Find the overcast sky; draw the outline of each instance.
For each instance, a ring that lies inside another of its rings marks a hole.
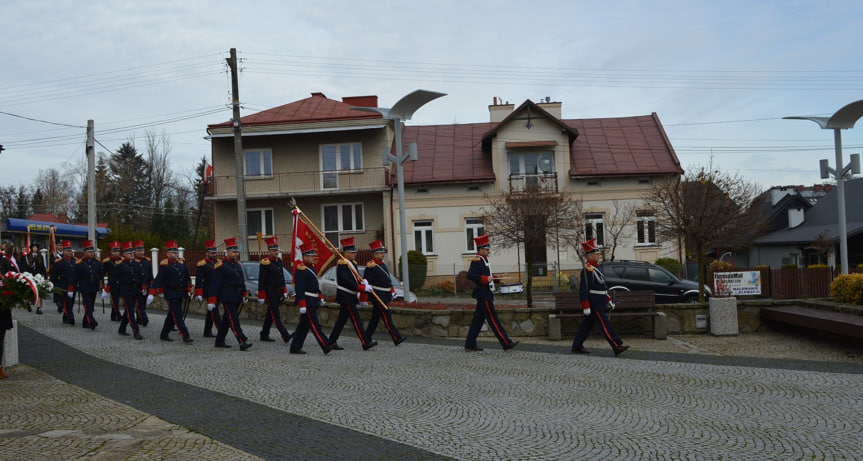
[[[3,43],[0,70],[0,142],[6,149],[0,156],[0,185],[31,184],[40,168],[75,169],[85,163],[85,127],[88,119],[94,119],[98,151],[113,152],[125,141],[134,140],[142,152],[147,130],[170,137],[172,168],[185,175],[210,151],[205,125],[230,120],[230,82],[225,63],[230,48],[236,48],[241,59],[240,96],[243,116],[308,97],[314,91],[340,101],[343,96],[377,95],[383,108],[417,88],[448,93],[420,109],[410,125],[485,122],[494,96],[516,104],[547,97],[563,103],[563,118],[594,118],[658,114],[685,170],[712,162],[762,186],[819,183],[818,159],[827,158],[835,167],[833,133],[807,121],[781,120],[788,115],[830,115],[848,103],[863,99],[863,3],[856,1],[542,1],[292,1],[150,0],[146,2],[5,0],[0,5],[0,37]],[[863,122],[855,129],[843,131],[844,161],[863,147]]]

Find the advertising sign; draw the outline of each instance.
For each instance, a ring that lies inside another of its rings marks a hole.
[[[743,271],[741,272],[722,272],[714,273],[714,296],[734,296],[761,295],[761,284],[760,271]]]

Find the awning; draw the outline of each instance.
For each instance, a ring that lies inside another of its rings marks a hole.
[[[26,234],[29,230],[30,235],[49,235],[49,228],[54,225],[54,232],[56,237],[75,237],[88,238],[88,227],[82,225],[64,224],[13,218],[7,218],[7,224],[6,231],[12,233],[22,233]],[[111,230],[103,227],[96,227],[96,239],[104,238]]]

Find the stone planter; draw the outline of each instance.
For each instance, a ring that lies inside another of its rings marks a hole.
[[[5,335],[3,347],[3,355],[0,359],[0,363],[4,368],[19,364],[18,343],[18,324],[17,320],[13,320],[13,327],[11,330],[7,330]]]
[[[735,335],[739,334],[737,304],[737,299],[733,297],[727,298],[711,298],[709,301],[709,317],[710,333],[716,336],[722,336]]]

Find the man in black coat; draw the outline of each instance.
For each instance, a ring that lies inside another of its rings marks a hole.
[[[195,288],[195,299],[199,302],[204,302],[205,293],[209,293],[210,286],[212,282],[213,272],[213,268],[217,261],[217,248],[214,240],[205,241],[205,247],[207,251],[207,255],[197,263],[196,267]],[[205,317],[203,337],[215,337],[212,331],[214,325],[218,329],[221,323],[218,306],[208,307]]]
[[[221,303],[224,308],[222,319],[215,341],[215,348],[231,348],[225,341],[229,329],[233,332],[239,344],[240,349],[244,351],[253,346],[243,332],[239,319],[239,306],[247,301],[246,297],[248,293],[245,288],[245,276],[239,259],[239,248],[236,237],[225,239],[226,257],[222,260],[218,261],[214,266],[212,282],[208,296],[208,309],[214,309],[217,304]]]
[[[55,287],[68,290],[60,298],[62,302],[61,306],[63,315],[62,319],[63,323],[73,325],[74,327],[74,305],[75,289],[74,285],[75,269],[76,262],[73,253],[71,241],[61,241],[62,253],[62,257],[58,258],[54,263],[51,272],[51,279]]]
[[[371,285],[376,296],[371,296],[372,304],[372,313],[366,331],[366,338],[372,338],[379,321],[382,320],[394,343],[397,346],[406,340],[394,325],[388,305],[395,293],[389,271],[383,259],[387,251],[380,239],[370,243],[370,247],[373,251],[373,260],[367,263],[364,275]]]
[[[320,291],[317,275],[315,271],[314,263],[317,257],[315,247],[310,244],[302,244],[301,249],[303,261],[295,267],[294,278],[297,300],[300,316],[300,320],[294,334],[290,349],[290,354],[306,354],[302,349],[307,334],[311,330],[315,339],[326,355],[335,348],[335,344],[330,342],[321,327],[317,314],[317,310],[323,297]]]
[[[346,322],[350,320],[365,351],[377,345],[377,341],[372,341],[365,333],[357,306],[358,298],[372,289],[370,283],[366,280],[359,278],[356,260],[357,254],[357,249],[354,243],[354,237],[349,237],[341,240],[342,253],[343,257],[338,263],[336,271],[337,290],[336,300],[339,305],[339,314],[331,332],[330,341],[335,344],[336,351],[343,349],[336,343]]]
[[[259,304],[267,303],[267,306],[259,339],[264,342],[270,342],[274,341],[269,335],[271,327],[275,326],[284,342],[288,343],[293,335],[286,329],[282,322],[280,312],[280,304],[283,299],[287,301],[289,297],[285,279],[283,262],[278,256],[280,251],[277,236],[265,239],[268,249],[268,255],[260,261],[259,267],[258,288],[257,297]]]
[[[485,235],[474,238],[478,254],[472,259],[467,275],[467,278],[476,284],[471,296],[477,300],[475,311],[468,333],[465,344],[465,351],[479,351],[483,350],[477,343],[477,338],[484,322],[488,322],[491,331],[496,337],[505,351],[514,348],[520,341],[510,339],[499,319],[493,303],[494,296],[492,291],[494,286],[494,277],[491,272],[488,257],[490,250],[489,236]]]
[[[95,256],[95,246],[93,241],[88,240],[83,243],[84,257],[76,262],[75,268],[74,281],[75,291],[81,294],[82,301],[84,308],[84,318],[82,322],[83,328],[95,329],[98,324],[93,317],[95,302],[97,294],[101,291],[103,283],[103,270],[101,262]]]
[[[158,271],[149,290],[146,302],[148,306],[154,299],[156,294],[162,294],[169,307],[159,338],[164,341],[172,341],[169,335],[175,325],[179,331],[184,343],[189,343],[193,341],[185,324],[182,307],[183,300],[191,296],[191,278],[184,260],[179,258],[179,246],[176,241],[167,241],[165,245],[167,257],[160,262]]]

